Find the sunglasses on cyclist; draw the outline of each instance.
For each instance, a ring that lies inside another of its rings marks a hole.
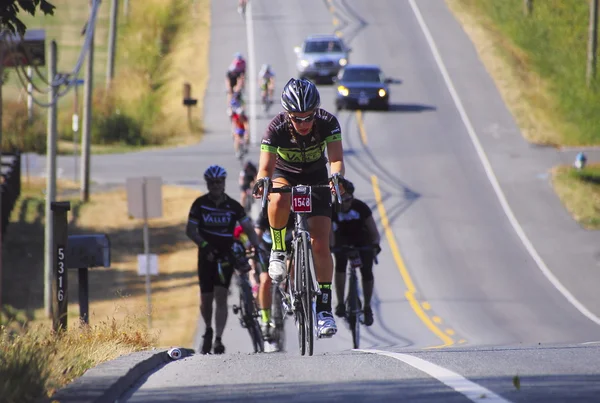
[[[313,113],[305,117],[300,117],[289,114],[290,119],[295,122],[298,123],[306,123],[310,122],[314,119],[315,115],[314,111]]]
[[[206,180],[206,183],[209,185],[217,185],[225,183],[223,179],[215,179],[213,180]]]

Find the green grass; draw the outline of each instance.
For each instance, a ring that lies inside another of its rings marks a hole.
[[[596,230],[600,229],[600,164],[593,164],[580,171],[568,166],[562,166],[558,167],[553,170],[553,182],[556,192],[567,209],[571,214],[584,228]]]
[[[546,105],[546,115],[559,125],[561,135],[556,145],[570,146],[600,144],[600,84],[595,84],[592,89],[586,87],[586,73],[589,2],[572,0],[551,0],[535,1],[532,16],[524,16],[522,0],[464,0],[464,4],[475,7],[491,19],[496,28],[515,46],[522,52],[520,63],[541,77],[556,103],[552,105]],[[595,82],[600,81],[600,74]],[[545,105],[537,105],[543,109]]]

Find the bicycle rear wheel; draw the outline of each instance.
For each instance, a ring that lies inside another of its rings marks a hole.
[[[347,316],[353,340],[353,348],[359,348],[360,342],[360,322],[359,318],[361,309],[358,291],[358,283],[356,275],[352,269],[350,276],[347,303]]]

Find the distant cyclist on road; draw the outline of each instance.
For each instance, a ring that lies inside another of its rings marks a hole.
[[[198,271],[201,303],[200,310],[206,329],[201,350],[201,354],[209,354],[213,345],[213,332],[215,336],[213,354],[224,354],[225,348],[222,342],[222,335],[227,321],[228,307],[227,301],[229,288],[234,268],[235,260],[232,254],[233,236],[235,226],[238,221],[254,247],[259,247],[259,240],[254,230],[252,220],[248,217],[240,204],[225,193],[225,182],[227,175],[225,169],[217,165],[212,165],[203,173],[207,185],[208,193],[197,198],[193,203],[189,212],[186,234],[198,247]],[[216,260],[218,256],[230,264],[223,267],[223,279],[219,274]],[[215,316],[215,332],[212,326],[213,301],[216,301]]]
[[[250,161],[246,161],[239,175],[240,195],[240,203],[245,209],[248,204],[249,190],[253,188],[256,178],[258,171],[257,167]],[[249,211],[246,212],[249,213]]]
[[[370,327],[373,323],[373,315],[371,304],[374,285],[373,266],[374,256],[380,252],[380,236],[369,206],[359,199],[354,198],[354,185],[345,179],[344,184],[345,193],[342,197],[342,204],[340,212],[332,212],[332,224],[335,246],[355,246],[359,247],[372,246],[373,250],[363,250],[359,252],[362,262],[361,274],[364,299],[363,316],[365,325]],[[345,306],[344,302],[347,260],[347,253],[338,251],[335,255],[335,287],[338,304],[335,311],[336,316],[345,317]]]
[[[274,91],[275,85],[275,74],[273,70],[269,64],[263,64],[259,72],[258,79],[259,83],[259,87],[261,90],[261,98],[265,103],[265,99],[272,103]]]
[[[326,184],[329,180],[327,165],[329,161],[331,174],[340,177],[344,174],[343,150],[340,124],[335,116],[320,108],[320,95],[315,85],[308,80],[291,78],[282,91],[281,101],[284,111],[273,118],[262,141],[257,184],[255,188],[255,198],[262,194],[262,178],[269,177],[273,179],[273,187],[302,184],[307,185]],[[316,302],[318,337],[331,337],[338,331],[331,310],[331,285],[333,274],[333,264],[329,246],[329,241],[331,226],[331,191],[317,188],[313,192],[313,204],[308,223],[312,244],[316,275],[321,293]],[[291,194],[271,193],[269,197],[268,214],[273,242],[273,247],[270,258],[269,275],[275,281],[281,282],[287,277],[287,255],[285,242],[286,228],[290,214]]]
[[[238,159],[242,157],[245,152],[245,148],[249,143],[249,121],[242,107],[237,107],[233,112],[231,118],[232,130],[232,134],[234,142],[234,148],[235,154]]]
[[[241,93],[244,87],[245,76],[246,72],[246,62],[241,53],[238,52],[234,54],[234,58],[229,67],[227,72],[225,81],[228,95],[227,99],[228,105],[231,101],[233,93]]]

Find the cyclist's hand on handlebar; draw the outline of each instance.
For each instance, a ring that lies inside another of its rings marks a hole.
[[[376,257],[381,251],[382,250],[379,244],[373,244],[373,248],[374,254]]]
[[[336,195],[335,184],[334,179],[337,179],[338,186],[340,191],[340,196],[344,194],[345,192],[343,184],[344,182],[344,177],[339,173],[334,173],[330,178],[329,184],[330,182],[331,191],[333,195]]]
[[[262,197],[264,188],[264,178],[257,178],[253,186],[252,195],[254,198],[258,199]]]

